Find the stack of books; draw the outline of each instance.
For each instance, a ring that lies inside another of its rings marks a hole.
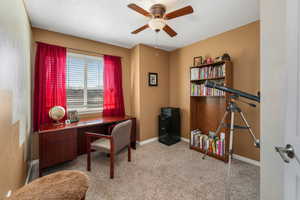
[[[226,70],[225,68],[225,64],[221,64],[223,65],[215,66],[211,66],[200,68],[191,68],[191,80],[199,80],[215,78],[224,77],[225,75]]]
[[[208,153],[211,153],[220,156],[224,156],[225,154],[225,133],[221,132],[220,137],[216,136],[213,138],[208,137],[208,135],[202,134],[200,130],[193,130],[191,133],[191,146],[199,148],[205,151],[209,150],[208,151]]]
[[[191,132],[191,145],[194,146],[199,146],[200,144],[200,136],[203,134],[201,134],[202,132],[198,129],[194,130]]]
[[[225,96],[225,92],[214,88],[208,88],[204,86],[206,85],[202,84],[191,84],[191,96]],[[223,84],[223,83],[222,79],[221,81],[214,81],[218,84]]]

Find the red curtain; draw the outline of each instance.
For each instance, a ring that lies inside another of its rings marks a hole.
[[[63,106],[66,110],[66,48],[46,44],[42,43],[37,43],[37,50],[35,62],[35,72],[34,95],[34,122],[34,131],[39,131],[40,125],[51,122],[51,120],[49,117],[49,110],[54,106]]]
[[[124,116],[125,114],[123,95],[122,80],[122,73],[121,58],[119,57],[113,56],[109,56],[105,55],[104,58],[104,99],[103,112],[103,116]]]

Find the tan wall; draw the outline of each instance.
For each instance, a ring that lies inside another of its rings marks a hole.
[[[179,106],[182,110],[182,135],[187,138],[189,137],[190,123],[189,115],[190,113],[189,68],[193,63],[193,57],[200,56],[209,56],[214,57],[219,56],[226,52],[230,54],[233,62],[233,71],[234,75],[233,84],[234,88],[251,93],[255,94],[259,91],[260,85],[259,78],[260,64],[259,66],[260,56],[259,48],[260,42],[259,31],[259,22],[255,22],[224,33],[171,52],[170,57],[170,106]],[[234,142],[234,150],[236,154],[247,157],[252,159],[259,160],[259,149],[254,148],[249,136],[245,131],[239,131],[235,133]],[[260,108],[251,108],[242,104],[241,107],[245,113],[248,120],[257,136],[259,136],[259,112]]]
[[[1,62],[0,67],[0,141],[0,199],[3,199],[9,190],[15,190],[24,184],[27,173],[27,159],[29,143],[29,134],[31,130],[31,89],[30,85],[31,79],[31,30],[28,18],[22,0],[5,0],[0,2],[0,22],[1,26],[0,37],[0,58]]]
[[[143,45],[139,45],[140,47],[140,95],[141,99],[140,106],[140,137],[141,141],[158,136],[158,116],[160,112],[160,108],[164,107],[169,105],[169,52]],[[158,73],[158,87],[152,87],[148,86],[148,72],[153,72]]]
[[[138,118],[138,140],[141,141],[158,136],[158,116],[160,112],[160,107],[168,106],[169,102],[169,52],[168,52],[144,45],[138,45],[131,50],[132,81],[133,104],[132,106],[134,115]],[[148,72],[153,72],[158,73],[158,87],[152,87],[148,86]]]
[[[131,94],[132,96],[131,101],[132,115],[136,117],[136,122],[137,140],[141,141],[140,140],[140,101],[141,103],[140,98],[141,98],[140,93],[140,68],[140,46],[138,45],[131,49]]]

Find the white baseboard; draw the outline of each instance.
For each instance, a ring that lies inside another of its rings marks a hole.
[[[158,137],[153,137],[155,138],[152,138],[145,140],[137,142],[140,146],[153,142],[158,140]]]
[[[233,154],[233,158],[237,160],[239,160],[253,165],[261,167],[260,166],[260,162],[255,160],[250,159],[236,154]]]
[[[158,137],[153,137],[155,138],[151,138],[143,141],[138,141],[137,144],[139,144],[141,146],[149,143],[154,142],[158,140]],[[181,136],[181,140],[185,142],[189,143],[189,139],[182,137]]]
[[[33,165],[33,161],[30,161],[28,169],[26,178],[25,183],[26,184],[30,183],[29,182],[32,171]]]
[[[190,140],[186,138],[182,137],[181,136],[181,140],[188,143],[190,142]]]
[[[31,181],[31,177],[33,173],[34,167],[36,164],[37,166],[39,161],[37,160],[32,160],[29,165],[29,170],[28,168],[27,176],[25,182],[25,184],[27,184]]]

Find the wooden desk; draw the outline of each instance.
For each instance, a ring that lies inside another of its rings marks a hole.
[[[68,124],[57,125],[51,124],[43,125],[38,133],[39,135],[39,173],[41,177],[42,171],[47,168],[53,166],[57,164],[76,159],[78,156],[86,153],[86,141],[84,133],[88,131],[91,132],[104,134],[108,134],[108,127],[113,124],[118,123],[130,119],[133,121],[131,137],[131,144],[132,148],[136,149],[136,119],[128,116],[123,117],[107,117],[89,118],[83,119],[76,123]]]

